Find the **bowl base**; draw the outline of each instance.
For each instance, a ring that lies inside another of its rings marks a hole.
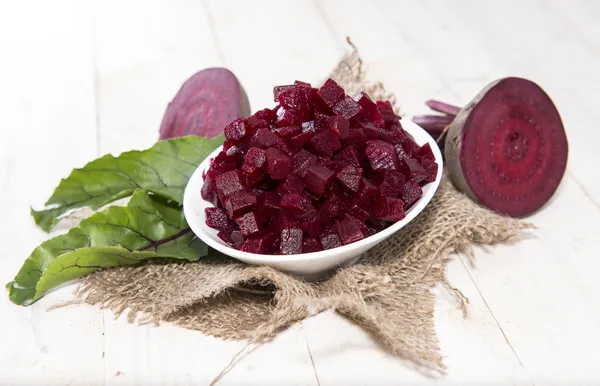
[[[338,269],[345,268],[353,265],[359,261],[362,255],[360,255],[342,264],[337,267],[324,271],[314,273],[306,274],[301,274],[289,272],[285,272],[289,275],[301,280],[312,283],[322,281],[330,277],[335,274]]]

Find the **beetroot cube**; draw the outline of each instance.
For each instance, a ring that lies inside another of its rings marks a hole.
[[[372,101],[368,95],[360,91],[357,95],[356,99],[362,110],[360,115],[365,118],[369,121],[374,123],[378,128],[384,128],[385,126],[383,118],[376,104]]]
[[[330,228],[323,233],[320,237],[321,247],[322,245],[323,250],[326,250],[342,246],[342,243],[339,236],[334,228]]]
[[[295,126],[286,126],[274,128],[273,131],[283,138],[290,138],[295,136],[301,133],[302,131],[302,127],[298,125],[293,125]]]
[[[254,188],[258,186],[262,183],[266,176],[266,173],[260,170],[258,170],[254,173],[244,173],[244,175],[245,179],[244,179],[246,187],[250,188]]]
[[[363,129],[363,128],[358,125],[355,125],[350,128],[348,136],[344,141],[344,145],[353,145],[361,147],[364,145],[369,138],[368,138]]]
[[[339,138],[344,139],[348,137],[349,131],[349,123],[348,119],[346,119],[340,116],[336,116],[332,117],[328,117],[327,122],[328,128],[333,130],[338,133]]]
[[[326,114],[316,113],[315,112],[314,122],[313,120],[314,127],[316,131],[321,131],[325,130],[329,128],[329,120],[330,116]]]
[[[212,228],[221,230],[234,227],[229,219],[224,211],[220,208],[205,208],[206,225]]]
[[[214,177],[209,173],[206,177],[204,181],[203,185],[201,189],[201,197],[215,206],[217,205],[217,192],[215,184]]]
[[[239,117],[234,120],[230,123],[224,128],[224,135],[227,140],[238,141],[242,140],[246,136],[247,132],[246,123],[245,119],[243,117]]]
[[[286,228],[281,231],[280,253],[284,255],[297,254],[302,253],[303,239],[303,233],[301,229],[297,228]]]
[[[304,180],[307,188],[314,193],[322,197],[325,193],[327,185],[334,175],[333,171],[315,162],[309,168]]]
[[[271,109],[266,108],[256,112],[252,117],[263,120],[269,123],[273,123],[277,120],[277,116],[275,111]],[[247,121],[249,122],[249,118]]]
[[[265,168],[266,164],[266,151],[260,148],[253,147],[248,150],[246,154],[244,159],[244,163],[241,169],[246,173],[252,174],[256,172]]]
[[[240,191],[244,189],[243,183],[244,179],[243,174],[238,170],[233,170],[217,175],[215,179],[216,184],[216,188],[220,201],[224,202],[227,197],[232,194],[236,192]]]
[[[298,227],[299,222],[298,222],[293,213],[285,209],[280,209],[277,213],[273,214],[267,214],[272,217],[270,217],[270,221],[268,227],[269,230],[277,234],[280,234],[281,229],[288,228],[293,228]]]
[[[422,190],[420,186],[416,182],[412,180],[407,180],[404,185],[404,188],[401,197],[405,204],[405,207],[408,208],[412,206],[422,195]]]
[[[277,180],[281,180],[286,178],[292,171],[292,162],[290,158],[279,150],[272,147],[267,149],[266,155],[268,167],[268,171],[272,179]]]
[[[317,133],[310,139],[310,143],[312,146],[316,154],[325,157],[331,157],[335,151],[339,150],[341,146],[339,139],[339,133],[332,129],[328,129]]]
[[[315,155],[304,149],[300,149],[292,158],[292,164],[294,172],[300,176],[304,178],[308,172],[309,168],[317,159]]]
[[[346,166],[336,173],[336,177],[342,186],[353,192],[358,192],[358,191],[362,177],[362,169],[352,166]]]
[[[356,218],[362,221],[366,221],[370,217],[370,213],[364,208],[357,204],[354,204],[349,208],[348,213],[355,217]]]
[[[399,161],[401,161],[406,158],[411,156],[409,155],[405,149],[402,144],[398,144],[394,145],[396,152],[398,156]]]
[[[343,88],[336,83],[333,79],[329,78],[319,89],[317,93],[321,99],[328,107],[333,109],[336,104],[342,100],[345,96],[345,92]]]
[[[321,233],[323,228],[323,224],[319,216],[315,213],[314,215],[310,216],[300,224],[301,228],[309,235],[314,237],[318,237]]]
[[[237,218],[235,221],[238,226],[244,237],[254,235],[260,232],[264,224],[264,218],[259,213],[255,211],[251,211]]]
[[[262,198],[262,202],[261,206],[264,210],[269,211],[277,211],[281,210],[280,202],[280,198],[279,196],[276,192],[272,191],[267,191]]]
[[[284,108],[295,109],[310,109],[312,106],[312,93],[311,88],[299,86],[294,85],[296,86],[288,87],[282,90],[280,89],[276,96],[276,101],[280,103]]]
[[[246,128],[248,133],[254,133],[260,128],[266,128],[268,127],[268,123],[266,120],[259,118],[255,115],[252,116],[246,119]]]
[[[360,163],[358,152],[354,146],[347,146],[337,152],[333,158],[336,162],[339,167],[349,166],[353,166],[357,168],[361,168],[361,161]]]
[[[218,232],[217,236],[222,240],[234,248],[238,250],[241,246],[243,241],[243,235],[239,230],[225,229]]]
[[[371,140],[366,142],[365,154],[370,163],[372,171],[394,170],[398,170],[399,164],[398,156],[395,149],[391,144],[378,140]]]
[[[306,196],[297,194],[284,194],[281,199],[280,205],[284,208],[290,210],[296,217],[301,218],[305,218],[311,214],[315,213],[315,209],[308,198]]]
[[[428,177],[427,171],[425,169],[416,159],[408,157],[403,160],[403,161],[408,167],[410,171],[410,178],[414,180],[417,184],[423,181]],[[401,171],[402,173],[405,168]],[[435,175],[434,178],[435,181]]]
[[[275,124],[278,127],[294,125],[299,125],[303,122],[311,119],[311,110],[307,109],[289,108],[281,107],[277,112],[277,120]]]
[[[290,144],[296,149],[300,148],[310,141],[314,134],[314,131],[307,131],[299,134],[289,139]]]
[[[312,88],[311,84],[306,82],[295,80],[294,83],[295,86],[304,87],[311,89],[313,89]]]
[[[358,191],[355,197],[357,203],[363,206],[368,206],[373,199],[374,195],[378,193],[378,188],[367,179],[363,177]]]
[[[400,199],[387,197],[380,193],[376,197],[373,206],[374,214],[376,218],[381,220],[395,222],[400,220],[405,217],[404,208],[404,202]]]
[[[432,161],[435,161],[435,157],[429,144],[429,143],[424,144],[426,145],[421,146],[419,150],[417,151],[416,156],[419,158],[424,158],[428,159]]]
[[[397,122],[400,118],[400,117],[396,115],[391,104],[391,102],[387,101],[377,101],[376,104],[381,115],[386,123],[389,122]]]
[[[350,215],[345,215],[342,221],[336,221],[336,225],[337,231],[342,243],[345,245],[358,241],[364,238],[364,235],[359,224],[361,222]]]
[[[305,186],[303,179],[294,172],[287,177],[285,181],[281,186],[284,193],[300,194],[304,190]]]
[[[320,215],[322,220],[327,221],[325,220],[336,218],[343,215],[346,205],[343,199],[339,195],[333,194],[325,201],[320,209]]]
[[[276,237],[272,234],[260,234],[249,238],[243,243],[240,250],[248,253],[265,254],[272,250]]]
[[[257,205],[257,197],[253,192],[245,190],[241,190],[234,193],[227,197],[225,201],[225,210],[228,216],[234,220],[249,211]]]
[[[281,94],[287,91],[294,89],[296,87],[293,85],[278,85],[280,86],[275,86],[273,89],[274,101],[277,102],[278,102]]]
[[[395,198],[402,194],[404,188],[404,184],[406,180],[405,176],[399,172],[390,170],[386,170],[383,174],[383,181],[380,185],[379,188],[382,194],[391,198]]]
[[[286,142],[268,129],[266,128],[260,128],[256,133],[251,140],[251,147],[257,147],[262,149],[266,149],[270,147],[274,147],[278,149],[287,154],[291,154],[292,152]]]
[[[427,182],[431,182],[435,181],[437,175],[438,169],[438,165],[435,161],[428,158],[422,158],[421,160],[421,164],[425,170],[426,172],[426,176],[423,181]]]
[[[340,101],[332,108],[335,113],[341,116],[346,119],[350,119],[356,116],[361,110],[360,106],[354,99],[349,96],[346,96]]]
[[[317,252],[322,250],[322,247],[320,241],[316,238],[305,238],[303,239],[302,248],[302,253],[306,253]]]

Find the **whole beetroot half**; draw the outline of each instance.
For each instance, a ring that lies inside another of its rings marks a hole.
[[[223,134],[224,127],[238,117],[248,117],[250,113],[250,105],[245,91],[236,76],[229,69],[218,67],[200,70],[185,81],[178,92],[167,107],[159,130],[159,139],[164,139],[192,135],[202,136],[212,138]]]
[[[569,150],[565,130],[558,111],[551,99],[536,83],[522,78],[509,77],[499,79],[489,84],[463,108],[458,113],[448,126],[444,149],[449,171],[456,186],[474,200],[500,213],[514,217],[523,217],[534,213],[548,202],[557,189],[565,173]]]

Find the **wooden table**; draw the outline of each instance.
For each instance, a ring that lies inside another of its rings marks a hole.
[[[600,310],[599,249],[600,176],[598,172],[600,133],[600,2],[596,0],[414,1],[354,0],[309,1],[137,0],[3,2],[0,6],[0,170],[1,222],[0,277],[2,284],[11,280],[31,250],[49,236],[34,226],[28,208],[41,206],[61,178],[99,155],[149,147],[156,139],[164,108],[187,76],[204,67],[224,65],[236,72],[247,90],[254,110],[272,105],[272,86],[299,79],[316,82],[323,78],[346,50],[345,35],[350,36],[364,57],[371,78],[385,82],[409,116],[427,111],[423,102],[432,97],[463,105],[488,82],[502,76],[523,76],[538,82],[554,99],[566,124],[571,149],[568,170],[559,191],[547,208],[530,219],[539,227],[534,236],[517,244],[476,249],[477,265],[472,268],[461,255],[449,267],[450,281],[470,298],[469,317],[464,319],[451,298],[440,289],[436,312],[436,322],[449,374],[437,383],[474,384],[599,384]],[[28,308],[14,306],[4,295],[0,299],[0,384],[89,385],[209,384],[244,343],[225,342],[174,327],[135,326],[90,306],[76,306],[47,312],[49,306],[72,298],[73,286],[66,286]],[[375,385],[436,383],[413,372],[409,366],[380,351],[362,330],[329,312],[300,323],[242,361],[220,384],[227,385]]]

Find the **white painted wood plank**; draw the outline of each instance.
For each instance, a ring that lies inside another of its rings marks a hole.
[[[94,95],[91,14],[87,3],[75,1],[4,3],[0,6],[0,113],[2,117],[0,124],[0,200],[3,204],[0,231],[3,249],[0,253],[0,280],[3,286],[14,277],[25,259],[36,246],[50,236],[37,228],[29,214],[30,206],[41,207],[61,178],[70,173],[72,168],[81,166],[96,154],[96,116]],[[49,306],[72,298],[72,286],[58,290],[28,308],[11,304],[5,291],[0,301],[0,384],[102,384],[104,377],[102,356],[103,352],[102,314],[88,307],[65,309],[47,312]]]
[[[130,4],[123,9],[121,2],[100,2],[97,20],[98,76],[100,112],[100,151],[114,153],[133,148],[143,148],[149,146],[156,140],[161,119],[167,104],[189,75],[206,67],[224,64],[222,58],[238,47],[215,46],[215,42],[219,42],[210,26],[213,22],[203,2],[181,1],[174,2],[158,1],[146,3],[141,7]],[[106,312],[106,384],[148,384],[154,382],[170,384],[208,384],[229,362],[244,344],[227,342],[206,337],[199,333],[171,327],[137,326],[127,324],[122,320],[114,321],[111,313]],[[223,380],[220,384],[287,384],[312,385],[316,383],[314,372],[302,331],[298,325],[269,345],[262,347],[241,361]],[[250,94],[265,87],[262,83],[253,87],[234,69]],[[231,34],[231,27],[221,22],[220,34]],[[265,68],[257,74],[266,73]]]

